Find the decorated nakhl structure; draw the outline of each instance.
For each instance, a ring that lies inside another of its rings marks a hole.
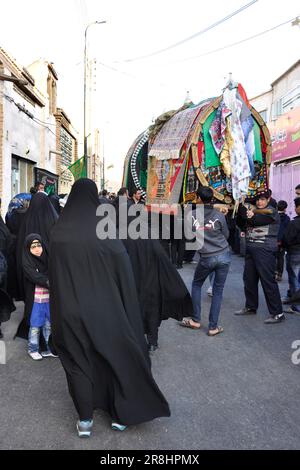
[[[251,105],[241,84],[230,81],[220,97],[205,100],[195,105],[190,101],[178,110],[167,112],[157,118],[154,124],[136,138],[125,158],[123,183],[131,192],[134,188],[141,189],[148,205],[170,205],[189,202],[196,200],[196,191],[199,186],[210,186],[213,190],[216,201],[232,205],[240,203],[262,191],[268,190],[268,171],[271,159],[271,143],[269,131],[261,116]]]

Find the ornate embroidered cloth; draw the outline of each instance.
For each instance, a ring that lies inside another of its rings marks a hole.
[[[219,155],[223,149],[225,141],[225,133],[227,124],[225,119],[231,114],[231,110],[227,108],[223,100],[216,112],[215,117],[213,121],[209,130],[210,136],[211,134],[212,143],[217,154]]]
[[[237,93],[236,89],[231,89],[233,90],[226,89],[224,93],[224,101],[226,105],[232,112],[229,118],[231,132],[234,144],[231,150],[232,189],[233,197],[236,201],[241,200],[242,197],[247,195],[251,175],[249,163],[245,145],[244,136],[241,124],[240,117],[242,109],[242,102],[237,97]]]
[[[188,108],[174,115],[163,127],[155,139],[149,153],[149,156],[154,157],[160,160],[179,159],[181,150],[190,132],[193,123],[203,106],[198,106],[196,107]]]

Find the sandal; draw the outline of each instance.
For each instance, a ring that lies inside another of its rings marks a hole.
[[[179,323],[180,326],[188,328],[193,329],[199,330],[201,327],[201,324],[199,324],[200,326],[195,326],[191,324],[191,320],[192,322],[193,320],[186,318],[185,318],[180,322]]]
[[[207,334],[207,335],[213,337],[211,336],[215,336],[223,332],[224,330],[224,328],[220,326],[218,327],[214,330],[209,330]],[[212,333],[212,331],[217,331],[214,333]]]

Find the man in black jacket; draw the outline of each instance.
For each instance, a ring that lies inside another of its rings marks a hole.
[[[297,215],[289,224],[286,229],[283,236],[283,245],[287,250],[287,270],[289,275],[290,291],[292,297],[300,288],[299,276],[300,272],[300,197],[298,197],[294,200],[295,206],[295,211]],[[300,305],[293,305],[286,311],[289,313],[295,313],[300,312]]]
[[[244,274],[244,286],[246,301],[245,307],[234,314],[239,315],[247,315],[256,314],[259,302],[258,295],[258,282],[261,281],[268,309],[271,317],[264,322],[267,324],[281,323],[285,318],[282,312],[282,305],[278,286],[275,277],[277,245],[277,238],[280,220],[277,210],[270,205],[270,201],[271,195],[269,191],[263,193],[259,193],[256,199],[256,208],[252,209],[241,205],[237,222],[240,227],[246,231],[246,252]]]
[[[286,251],[283,245],[283,239],[284,233],[290,221],[290,217],[285,212],[288,206],[287,201],[280,200],[277,207],[280,220],[280,226],[278,234],[278,244],[277,259],[276,276],[276,280],[280,282],[282,278],[284,266],[285,252]]]

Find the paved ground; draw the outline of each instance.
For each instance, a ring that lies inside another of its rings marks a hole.
[[[164,322],[160,332],[160,349],[153,358],[153,374],[169,402],[172,414],[171,418],[158,420],[131,428],[124,433],[117,433],[110,430],[108,417],[99,411],[95,415],[94,434],[90,440],[79,440],[75,433],[76,414],[67,390],[65,376],[58,359],[47,359],[35,364],[26,354],[26,343],[21,340],[11,341],[21,314],[21,304],[9,323],[3,325],[6,343],[8,360],[6,365],[0,365],[0,449],[117,449],[121,450],[136,449],[146,450],[165,449],[300,449],[299,381],[300,377],[300,365],[293,365],[291,358],[293,341],[300,340],[300,316],[289,315],[282,325],[264,325],[263,321],[267,314],[263,299],[257,317],[234,317],[233,311],[243,306],[242,269],[244,259],[234,256],[225,292],[221,323],[225,328],[224,334],[212,339],[207,336],[205,327],[201,332],[181,328],[173,321]],[[195,265],[186,265],[181,273],[189,288]],[[206,327],[210,299],[205,296],[203,321]],[[286,288],[286,280],[279,286],[284,294]]]

